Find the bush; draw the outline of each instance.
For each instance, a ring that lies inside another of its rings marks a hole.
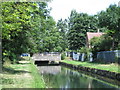
[[[65,58],[65,53],[62,53],[61,56],[61,60],[64,60]]]
[[[90,44],[93,52],[107,51],[113,50],[112,49],[113,38],[112,37],[107,35],[108,34],[105,34],[100,37],[95,37],[90,40]]]
[[[99,37],[93,37],[90,41],[91,50],[93,54],[93,59],[96,60],[97,60],[97,52],[104,51],[111,51],[112,50],[112,46],[113,38],[110,36],[106,34],[103,35]]]

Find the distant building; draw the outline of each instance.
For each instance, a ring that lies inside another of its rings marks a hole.
[[[99,32],[87,32],[86,43],[87,47],[90,48],[91,48],[90,44],[90,40],[94,37],[99,37],[103,35],[104,33],[97,31]]]

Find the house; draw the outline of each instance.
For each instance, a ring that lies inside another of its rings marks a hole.
[[[104,33],[97,31],[99,32],[87,32],[86,43],[87,47],[90,48],[91,48],[90,44],[90,40],[94,37],[99,37],[103,35]]]

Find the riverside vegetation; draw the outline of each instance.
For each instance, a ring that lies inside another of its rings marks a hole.
[[[99,12],[97,15],[92,15],[92,16],[85,13],[79,13],[75,10],[72,10],[70,15],[67,19],[63,20],[61,19],[56,22],[55,21],[51,15],[50,17],[50,8],[48,8],[47,2],[2,2],[0,6],[1,8],[1,16],[0,18],[2,22],[2,31],[0,35],[1,38],[2,36],[2,60],[4,64],[3,72],[4,73],[0,74],[2,77],[2,86],[3,88],[12,87],[25,87],[40,87],[44,87],[43,81],[41,79],[43,78],[39,76],[39,75],[36,70],[38,70],[36,68],[31,61],[25,60],[21,61],[22,62],[24,61],[24,63],[14,64],[8,65],[9,61],[14,63],[18,60],[17,57],[23,53],[30,53],[30,55],[40,52],[64,52],[68,50],[73,51],[79,51],[81,48],[86,46],[86,33],[89,32],[97,32],[98,27],[100,30],[100,32],[104,32],[106,35],[102,39],[96,38],[92,39],[91,45],[94,46],[91,50],[94,54],[100,51],[120,50],[120,34],[119,30],[120,26],[120,8],[116,5],[111,5],[104,11]],[[95,67],[97,67],[105,69],[104,67],[100,67],[97,63]],[[80,64],[86,65],[89,63],[82,63]],[[107,41],[106,36],[108,37],[109,35],[109,38]],[[112,71],[114,66],[110,68]],[[62,55],[62,58],[64,58],[64,55]],[[74,63],[70,61],[69,63]],[[117,72],[117,67],[116,69],[114,68]],[[97,42],[98,43],[93,43],[93,42]],[[92,64],[89,66],[92,67]],[[48,0],[46,1],[50,1],[52,0]],[[5,59],[8,58],[9,60]]]
[[[103,64],[97,63],[85,62],[75,61],[71,60],[73,61],[69,60],[63,60],[60,62],[64,62],[69,64],[78,65],[85,67],[93,68],[103,70],[107,70],[108,71],[120,73],[120,65],[116,63],[115,65],[115,63],[109,64]]]
[[[1,35],[0,37],[2,37],[2,59],[6,57],[10,59],[11,61],[13,60],[17,60],[17,57],[23,53],[29,53],[32,55],[33,53],[44,52],[63,52],[68,50],[75,51],[77,52],[86,46],[86,33],[89,32],[97,32],[97,28],[101,32],[105,33],[106,34],[104,37],[96,38],[93,39],[90,44],[92,45],[91,51],[95,54],[96,53],[102,51],[119,50],[120,48],[120,34],[119,30],[120,26],[120,8],[116,5],[111,5],[104,11],[99,12],[97,15],[89,15],[85,13],[80,12],[80,13],[75,10],[71,10],[71,14],[69,15],[68,19],[63,20],[61,19],[56,22],[50,14],[50,9],[47,2],[3,2],[1,6],[2,9],[1,12],[2,13],[0,19],[2,19],[2,36]]]

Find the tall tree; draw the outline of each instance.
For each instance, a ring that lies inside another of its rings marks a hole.
[[[69,42],[69,46],[71,47],[68,47],[72,50],[77,50],[81,48],[79,47],[82,47],[86,45],[86,32],[91,32],[89,31],[93,32],[97,31],[98,20],[97,19],[95,16],[89,16],[88,14],[84,13],[79,13],[74,10],[73,11],[72,9],[71,14],[69,18],[69,33],[68,31],[69,35],[68,33]]]
[[[12,58],[14,57],[15,59],[16,55],[22,54],[20,53],[24,52],[28,52],[27,51],[30,46],[30,44],[29,35],[31,30],[30,17],[31,17],[30,14],[31,11],[30,10],[31,7],[37,7],[37,5],[33,3],[28,3],[12,2],[6,2],[2,3],[2,43],[3,47],[2,47],[3,52],[3,56],[5,55],[10,57],[8,58]]]
[[[61,46],[63,51],[67,50],[65,49],[68,48],[68,44],[67,35],[68,30],[67,19],[64,20],[60,19],[59,21],[58,19],[57,26],[57,27],[60,33],[61,38],[60,41],[60,46]]]
[[[42,43],[38,43],[42,40],[44,34],[45,36],[48,35],[43,33],[45,32],[46,34],[46,27],[47,17],[49,17],[49,10],[45,7],[47,7],[47,4],[43,2],[38,3],[26,2],[5,2],[3,3],[2,4],[2,44],[3,58],[5,57],[9,57],[11,60],[15,58],[22,53],[26,53],[27,52],[31,53],[38,52],[38,48],[41,44]],[[51,27],[53,27],[52,25]],[[49,24],[50,26],[50,23]]]
[[[114,50],[117,46],[118,48],[118,46],[120,42],[120,7],[119,7],[116,5],[110,5],[109,8],[106,9],[106,11],[102,11],[98,14],[99,24],[100,27],[104,27],[108,29],[107,33],[111,36],[113,37],[113,44],[112,42],[113,45],[112,46]]]

